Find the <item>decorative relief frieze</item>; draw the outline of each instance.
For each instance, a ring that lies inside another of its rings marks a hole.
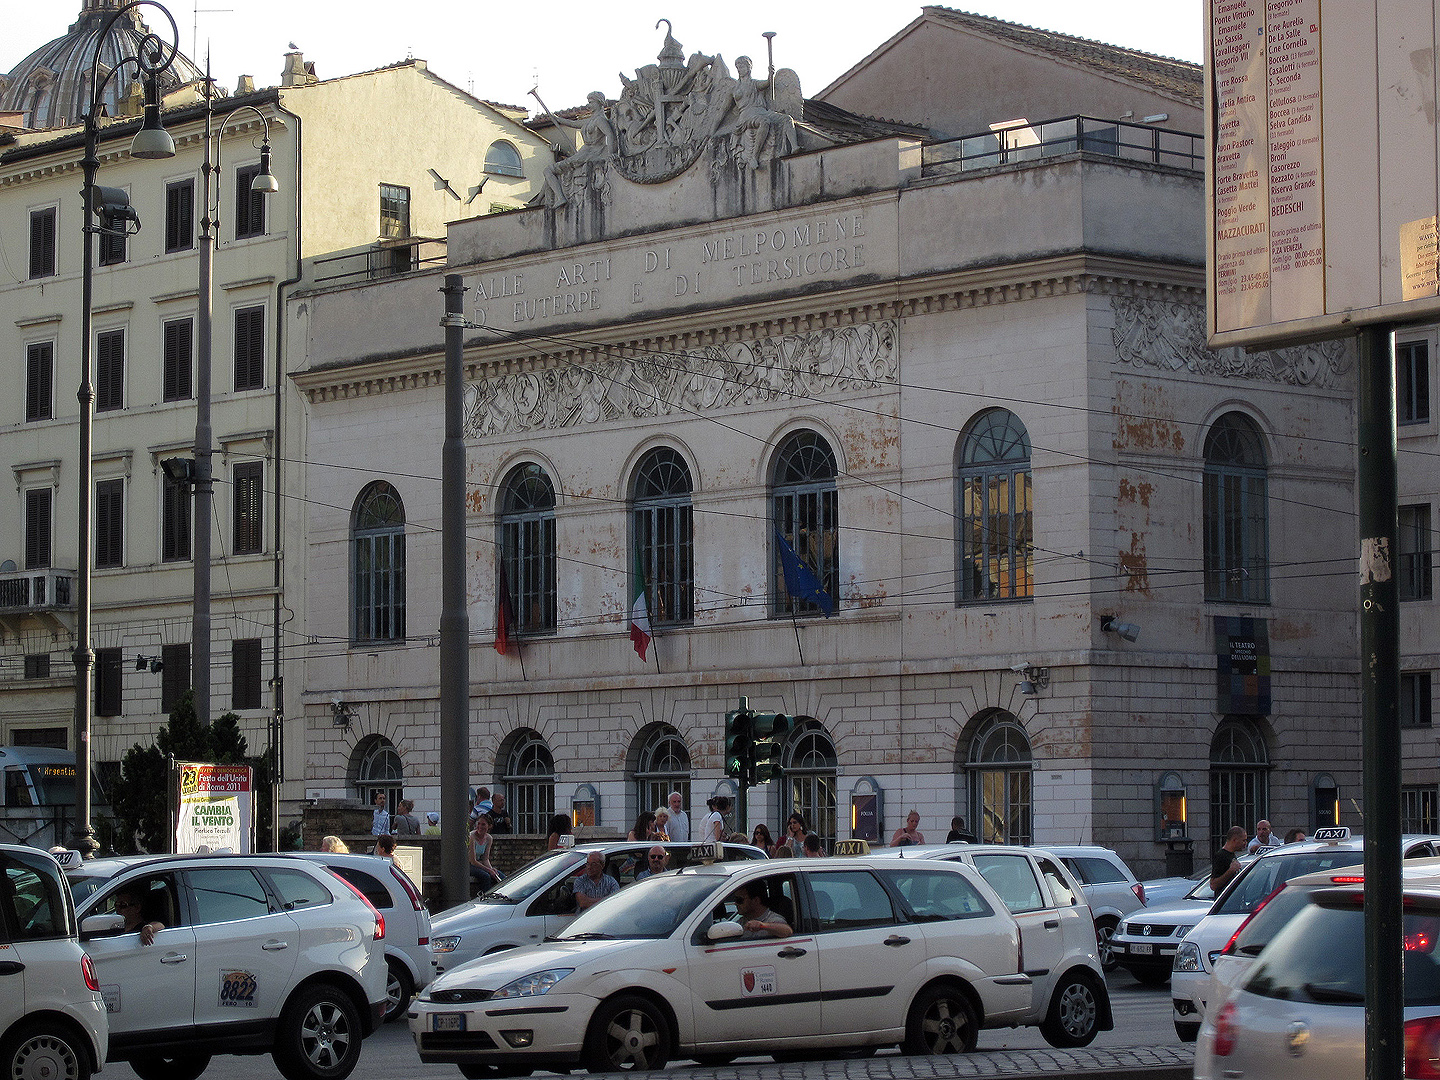
[[[699,347],[683,353],[651,353],[570,363],[551,370],[491,376],[466,386],[465,436],[473,438],[569,428],[617,420],[677,416],[791,400],[800,403],[821,395],[873,389],[898,380],[897,323],[888,320],[809,332]]]
[[[1271,381],[1290,385],[1334,389],[1346,388],[1356,359],[1352,345],[1346,340],[1335,340],[1271,351],[1249,352],[1235,347],[1215,351],[1206,346],[1205,310],[1199,305],[1155,300],[1129,295],[1116,295],[1111,302],[1115,317],[1113,338],[1119,359],[1124,363],[1212,377]]]

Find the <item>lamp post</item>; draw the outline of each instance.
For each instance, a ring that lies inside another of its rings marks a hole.
[[[94,390],[91,380],[93,301],[94,235],[134,217],[128,206],[120,207],[111,191],[102,204],[95,181],[98,168],[99,116],[104,90],[114,76],[132,62],[144,80],[145,104],[143,124],[129,148],[133,158],[173,158],[176,149],[160,118],[160,74],[171,67],[178,50],[178,28],[169,10],[154,0],[132,0],[111,13],[97,36],[90,75],[91,96],[84,126],[83,187],[83,253],[81,335],[82,376],[77,395],[79,406],[79,435],[77,559],[74,737],[76,749],[76,845],[88,858],[97,850],[91,818],[91,754],[90,737],[94,659],[91,638],[91,505]],[[148,32],[141,40],[135,56],[127,57],[101,77],[99,51],[114,25],[126,13],[143,5],[157,8],[172,26],[171,44]],[[98,225],[94,219],[104,210],[107,219]]]

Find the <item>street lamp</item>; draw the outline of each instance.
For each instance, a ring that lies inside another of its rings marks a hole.
[[[90,737],[94,655],[91,640],[91,503],[94,388],[91,380],[92,352],[94,237],[97,232],[126,229],[128,220],[138,225],[126,198],[123,213],[110,189],[103,200],[95,183],[98,167],[99,117],[104,89],[116,74],[133,62],[144,82],[145,106],[143,125],[132,142],[130,155],[140,158],[166,158],[175,156],[174,142],[164,129],[160,114],[160,75],[170,68],[178,52],[178,28],[169,10],[154,0],[132,0],[111,13],[96,37],[90,76],[91,96],[84,126],[83,187],[83,257],[81,335],[82,376],[78,390],[80,438],[78,476],[77,642],[74,652],[75,676],[76,812],[76,845],[88,858],[98,849],[91,820],[91,752]],[[125,13],[142,6],[155,7],[172,26],[171,44],[148,32],[141,40],[135,56],[127,56],[101,77],[100,50],[114,25]]]

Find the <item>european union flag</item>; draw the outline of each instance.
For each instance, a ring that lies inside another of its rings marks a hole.
[[[794,549],[777,529],[776,534],[786,588],[792,598],[808,601],[820,607],[826,617],[831,617],[834,612],[834,599],[825,591],[819,579],[811,569],[803,563]]]

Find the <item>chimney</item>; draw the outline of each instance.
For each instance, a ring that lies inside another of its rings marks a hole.
[[[310,85],[318,81],[314,74],[313,64],[306,64],[302,52],[297,49],[285,53],[285,62],[281,80],[281,87],[290,87]]]
[[[236,95],[241,95],[253,93],[255,88],[253,75],[240,75],[238,79],[236,90]]]

